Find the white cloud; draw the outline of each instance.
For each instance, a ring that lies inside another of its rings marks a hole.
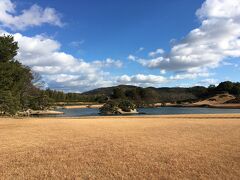
[[[240,0],[231,0],[231,4],[228,0],[206,0],[202,7],[196,13],[201,22],[200,27],[193,30],[184,38],[180,42],[175,42],[169,53],[164,52],[161,48],[149,53],[150,59],[139,58],[133,54],[128,56],[128,60],[136,61],[148,68],[158,68],[161,75],[144,74],[113,76],[104,70],[107,68],[119,68],[123,65],[121,61],[108,58],[105,60],[97,60],[90,62],[76,58],[71,55],[61,51],[61,44],[55,40],[41,35],[30,37],[25,36],[19,33],[14,34],[15,40],[19,42],[19,52],[17,58],[25,65],[29,66],[35,71],[41,74],[46,82],[51,88],[68,91],[84,91],[100,87],[109,86],[120,84],[129,84],[141,86],[161,86],[166,83],[187,79],[192,80],[199,78],[208,78],[203,80],[199,81],[199,85],[217,82],[217,80],[211,79],[212,73],[209,73],[209,68],[214,68],[220,65],[234,65],[222,60],[233,57],[240,57]],[[15,4],[8,0],[0,0],[0,22],[2,26],[17,30],[22,30],[28,27],[35,26],[39,26],[45,23],[61,26],[61,21],[55,10],[51,8],[43,9],[35,4],[30,9],[24,10],[20,14],[15,12]],[[167,71],[173,71],[173,75],[169,77],[164,77]],[[71,46],[78,46],[84,42],[72,42]],[[0,29],[0,34],[7,33]],[[145,48],[139,48],[140,53]]]
[[[93,62],[93,64],[94,64],[98,67],[113,67],[120,68],[124,65],[123,64],[121,60],[116,60],[109,58],[107,58],[107,59],[103,61],[99,61],[99,60]]]
[[[167,79],[164,77],[163,76],[151,75],[138,74],[136,75],[131,76],[127,75],[123,75],[117,78],[117,82],[123,84],[128,84],[140,86],[153,86],[160,85],[167,82]]]
[[[136,57],[135,56],[130,54],[128,57],[129,60],[134,61],[138,58]]]
[[[150,53],[150,55],[155,58],[149,59],[137,59],[136,61],[146,67],[151,68],[157,68],[166,70],[171,71],[187,71],[192,68],[199,69],[207,69],[214,68],[218,67],[221,62],[225,59],[229,58],[240,57],[240,0],[207,0],[203,5],[196,13],[198,17],[201,21],[201,26],[193,30],[184,38],[180,41],[174,44],[170,52],[165,54],[156,56],[154,52]]]
[[[32,37],[23,36],[22,34],[18,33],[13,34],[16,41],[18,41],[20,49],[16,58],[22,63],[32,68],[32,70],[40,74],[48,86],[54,89],[74,92],[81,92],[96,88],[116,85],[119,84],[128,84],[146,87],[149,86],[155,86],[159,87],[169,82],[172,82],[184,79],[193,79],[197,77],[208,77],[211,75],[202,69],[189,69],[188,73],[180,72],[176,75],[168,78],[160,75],[143,74],[115,76],[111,76],[108,72],[104,71],[105,68],[118,68],[122,67],[122,62],[119,60],[114,60],[110,58],[100,61],[85,62],[85,60],[76,58],[71,55],[61,51],[61,44],[53,39],[39,35]],[[0,35],[8,33],[2,31]],[[164,69],[160,73],[165,74]]]
[[[234,66],[232,67],[238,68],[240,66],[238,64],[229,62],[223,62],[221,63],[225,66]]]
[[[136,53],[140,53],[140,52],[144,51],[145,48],[144,47],[140,47],[136,52]]]
[[[170,76],[169,79],[172,80],[178,80],[191,79],[191,80],[195,79],[199,77],[209,77],[211,74],[207,72],[200,72],[196,73],[192,72],[186,73],[187,72],[183,73],[177,74],[173,76]]]
[[[119,68],[122,66],[122,62],[119,60],[114,60],[110,58],[100,61],[86,62],[85,60],[76,58],[71,55],[61,51],[61,44],[55,40],[39,35],[32,37],[23,36],[22,34],[18,33],[13,34],[15,41],[17,41],[19,46],[19,50],[18,54],[16,58],[22,63],[32,68],[32,70],[40,74],[44,79],[44,80],[51,88],[56,89],[68,91],[84,91],[100,87],[113,85],[115,83],[115,79],[110,77],[108,72],[104,72],[103,68],[110,68],[115,67]],[[1,31],[0,35],[7,34],[7,32]]]
[[[195,84],[194,86],[203,86],[208,87],[210,85],[216,85],[216,87],[219,83],[220,82],[216,79],[211,78],[207,79],[204,79]]]
[[[160,74],[166,74],[166,70],[160,70]]]
[[[149,56],[152,57],[157,57],[155,56],[160,55],[164,54],[165,51],[162,49],[158,49],[154,51],[149,53]]]
[[[7,27],[13,30],[23,30],[27,28],[28,27],[39,26],[46,23],[51,24],[51,25],[62,26],[63,24],[60,19],[59,15],[56,11],[55,9],[51,8],[48,7],[44,9],[36,4],[32,5],[29,9],[22,10],[21,14],[18,15],[17,11],[16,13],[16,5],[10,0],[1,0],[0,3],[0,22],[3,27]]]
[[[239,0],[208,0],[204,2],[201,9],[200,9],[196,12],[197,16],[203,19],[206,18],[225,18],[240,17],[240,9]]]

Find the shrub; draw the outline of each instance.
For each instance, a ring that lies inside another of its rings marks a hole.
[[[106,103],[99,109],[101,114],[117,114],[118,112],[118,104],[116,102],[112,101],[109,101]]]
[[[130,112],[130,111],[135,109],[136,108],[135,103],[134,105],[131,101],[125,100],[124,100],[120,101],[120,103],[118,104],[118,108],[122,109],[122,111],[126,112]]]

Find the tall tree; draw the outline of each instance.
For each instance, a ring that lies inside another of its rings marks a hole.
[[[8,62],[13,60],[13,59],[17,54],[18,48],[19,50],[18,43],[14,41],[14,37],[9,35],[3,35],[5,36],[0,36],[0,62]]]
[[[0,113],[15,114],[19,110],[24,110],[30,108],[39,109],[43,109],[48,103],[46,102],[48,98],[42,93],[40,89],[34,86],[33,81],[34,78],[30,69],[14,59],[17,54],[18,47],[18,43],[14,41],[14,37],[5,35],[0,37],[0,94]],[[38,80],[39,83],[39,79]]]

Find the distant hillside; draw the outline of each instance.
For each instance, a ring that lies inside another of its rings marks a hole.
[[[203,93],[208,89],[204,87],[181,88],[180,87],[170,88],[165,87],[161,88],[150,87],[144,88],[135,86],[125,85],[119,85],[119,86],[100,88],[83,93],[82,95],[106,96],[112,98],[112,96],[114,96],[114,92],[117,88],[119,94],[118,97],[114,97],[116,98],[121,98],[125,97],[136,101],[157,102],[174,102],[179,101],[196,100],[200,98]]]
[[[44,93],[49,97],[55,102],[91,102],[104,103],[111,99],[116,100],[127,99],[133,101],[139,105],[145,105],[155,103],[165,103],[169,102],[176,103],[180,103],[187,102],[192,103],[204,100],[212,97],[216,95],[221,94],[228,93],[235,96],[237,99],[234,101],[238,102],[240,95],[240,83],[227,81],[221,83],[217,86],[211,84],[207,89],[206,87],[198,86],[187,88],[176,87],[172,88],[164,87],[159,88],[151,87],[144,88],[135,86],[126,85],[122,85],[111,87],[100,88],[86,92],[82,93],[66,93],[52,90],[48,89]]]
[[[124,90],[126,90],[138,88],[137,86],[125,85],[118,85],[120,86],[116,86],[110,87],[100,88],[92,90],[82,93],[82,95],[104,95],[109,96],[114,92],[112,91],[116,88],[120,88]]]

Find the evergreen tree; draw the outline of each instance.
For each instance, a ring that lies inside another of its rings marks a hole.
[[[17,42],[15,42],[13,36],[0,36],[0,113],[10,114],[14,114],[20,110],[25,110],[34,107],[34,109],[42,109],[48,105],[46,95],[42,95],[41,90],[33,85],[33,76],[31,71],[29,67],[24,66],[14,58],[17,54],[18,46]]]

